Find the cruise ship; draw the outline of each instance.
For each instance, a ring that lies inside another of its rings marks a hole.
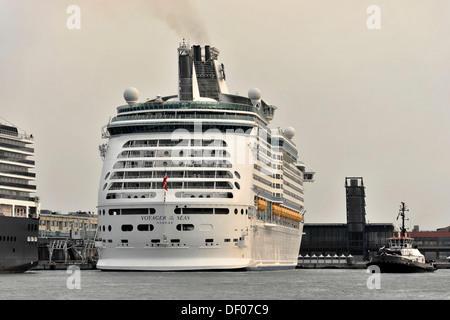
[[[35,167],[35,161],[31,159],[34,155],[33,140],[32,135],[28,135],[14,126],[4,124],[0,124],[0,273],[24,272],[38,265],[38,221],[40,206],[39,198],[36,196],[35,173],[32,172]]]
[[[293,127],[272,129],[268,126],[277,108],[263,100],[261,91],[256,88],[250,89],[247,96],[232,94],[227,89],[225,67],[218,59],[219,49],[209,46],[189,45],[183,40],[178,49],[178,93],[170,96],[159,96],[139,102],[139,91],[131,86],[124,91],[125,104],[117,108],[117,113],[102,130],[102,137],[108,140],[99,147],[103,163],[98,195],[98,229],[96,245],[99,253],[97,268],[101,270],[175,271],[180,270],[250,270],[296,268],[302,235],[305,211],[303,182],[312,182],[314,173],[305,171],[305,166],[298,158],[298,151],[293,139],[295,132]]]

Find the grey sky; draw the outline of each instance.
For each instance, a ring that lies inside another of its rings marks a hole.
[[[345,222],[345,176],[363,176],[366,188],[367,220],[375,223],[394,222],[401,201],[406,202],[410,210],[410,226],[418,224],[425,230],[450,225],[449,200],[450,76],[450,2],[433,0],[346,0],[340,1],[278,0],[231,0],[226,2],[215,0],[178,1],[110,0],[0,0],[0,91],[2,98],[0,115],[35,136],[37,185],[43,208],[64,212],[77,210],[96,211],[98,186],[102,163],[98,150],[101,140],[101,129],[116,112],[116,107],[123,104],[122,91],[129,86],[137,87],[143,99],[161,95],[175,94],[177,89],[177,46],[184,36],[192,44],[209,44],[220,49],[220,59],[225,65],[229,90],[243,94],[255,86],[261,89],[264,100],[279,107],[271,127],[294,126],[297,133],[294,140],[308,169],[316,171],[316,182],[306,185],[306,222]],[[366,25],[368,5],[378,5],[381,10],[381,30],[369,30]],[[68,30],[66,8],[74,4],[81,8],[81,30]]]

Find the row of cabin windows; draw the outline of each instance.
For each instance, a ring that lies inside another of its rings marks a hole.
[[[203,191],[201,192],[187,191],[185,192],[176,192],[175,195],[176,198],[232,198],[234,197],[232,192],[210,192],[206,193]],[[117,193],[109,193],[106,195],[106,199],[126,199],[147,198],[155,198],[157,193],[153,192],[121,193]],[[169,187],[170,189],[170,183],[168,183]]]
[[[104,209],[99,211],[99,215],[106,215],[106,212],[108,212],[108,215],[152,215],[156,213],[156,208],[142,208],[122,209],[116,208],[118,209],[110,209],[107,211]],[[174,211],[175,214],[218,214],[225,215],[230,213],[230,210],[227,208],[175,208]],[[237,215],[240,211],[241,215],[248,214],[248,209],[240,209],[235,208],[233,212]]]
[[[191,146],[222,146],[226,147],[227,143],[223,140],[193,140],[195,139],[187,140],[184,139],[180,140],[174,140],[164,139],[158,140],[152,139],[154,140],[131,140],[127,142],[123,145],[123,148],[136,147],[152,147],[175,146],[187,146],[189,142]]]
[[[168,182],[168,188],[171,189],[233,189],[233,185],[229,182],[225,181],[207,182],[209,181],[189,182],[184,182],[181,181],[177,182]],[[163,182],[113,182],[107,190],[120,190],[153,189],[162,189]],[[106,182],[103,187],[103,190],[105,190],[107,186]],[[236,188],[240,187],[236,182],[235,184]]]
[[[16,236],[0,236],[0,242],[16,242],[17,240]]]
[[[219,157],[217,158],[229,157],[231,156],[229,152],[225,150],[220,150],[198,149],[188,149],[182,150],[174,149],[172,150],[129,150],[123,151],[118,154],[117,158],[136,158],[159,157]]]
[[[217,159],[211,160],[194,160],[186,159],[184,160],[160,160],[152,161],[138,160],[130,161],[132,160],[124,161],[119,161],[114,164],[113,169],[132,168],[153,168],[176,167],[201,167],[212,168],[216,167],[221,168],[232,168],[232,163],[226,160]]]
[[[166,173],[171,178],[222,178],[233,178],[233,174],[229,171],[220,171],[211,170],[207,171],[170,171]],[[117,171],[112,174],[110,179],[142,179],[161,178],[165,177],[166,171]]]
[[[242,241],[242,236],[240,239],[236,238],[230,239],[232,238],[226,238],[224,239],[224,243],[231,243],[231,242],[235,243],[236,246],[241,239]],[[179,240],[181,239],[170,239],[170,242],[172,246],[180,246],[181,241]],[[161,239],[152,239],[150,240],[151,246],[157,246],[161,243]],[[210,238],[206,238],[205,240],[204,238],[205,245],[210,245],[210,246],[214,245],[214,239]],[[129,239],[121,239],[121,246],[128,246],[129,241],[127,240]],[[103,239],[103,243],[104,242],[112,243],[114,241],[111,239]],[[216,246],[220,245],[216,242]],[[183,244],[184,247],[187,244]]]
[[[193,224],[177,224],[176,226],[176,230],[181,231],[192,231],[195,229]],[[152,224],[139,224],[136,229],[139,231],[153,231],[154,229],[154,225]],[[121,226],[121,230],[124,232],[130,232],[134,230],[134,226],[130,224],[125,224]],[[106,226],[104,225],[99,227],[99,230],[105,232],[107,231],[111,233],[112,229],[111,225]]]

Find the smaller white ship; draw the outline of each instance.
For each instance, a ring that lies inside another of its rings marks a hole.
[[[374,265],[379,267],[382,273],[402,273],[425,272],[435,271],[436,269],[433,264],[426,262],[424,255],[415,247],[413,247],[413,238],[407,236],[406,229],[404,224],[406,207],[404,202],[402,201],[399,214],[402,218],[402,225],[400,233],[400,236],[396,236],[389,238],[389,248],[383,247],[378,251],[377,255],[373,257],[367,265],[368,266]]]

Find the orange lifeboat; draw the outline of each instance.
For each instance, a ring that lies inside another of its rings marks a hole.
[[[300,222],[303,221],[303,217],[300,213],[289,208],[284,208],[283,206],[281,216],[292,220]]]
[[[294,216],[294,220],[300,222],[304,221],[303,220],[303,215],[299,213],[296,212]]]
[[[267,208],[267,202],[263,200],[259,199],[257,203],[257,210],[261,211],[265,211]]]
[[[272,208],[272,213],[276,215],[282,215],[282,209],[281,207],[277,205],[273,205]]]

